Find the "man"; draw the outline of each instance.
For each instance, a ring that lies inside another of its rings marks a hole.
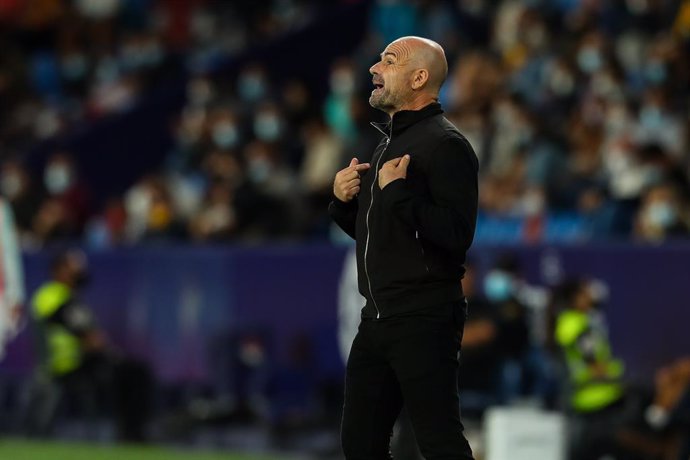
[[[104,336],[96,326],[90,309],[78,300],[77,291],[87,280],[87,268],[85,255],[77,250],[60,253],[52,262],[51,279],[40,286],[31,299],[31,313],[34,320],[39,354],[39,364],[35,377],[28,420],[30,433],[47,434],[52,425],[62,393],[74,394],[82,410],[88,415],[94,417],[99,405],[98,396],[99,388],[108,377],[104,376],[99,362],[105,350]]]
[[[381,55],[381,60],[371,67],[374,87],[369,100],[372,106],[387,113],[391,119],[386,125],[372,124],[384,135],[369,162],[361,163],[354,157],[349,166],[337,173],[334,182],[335,199],[329,206],[330,215],[342,229],[356,240],[359,290],[366,299],[360,326],[348,359],[342,431],[343,450],[347,459],[388,458],[391,429],[403,405],[409,413],[422,454],[428,459],[472,459],[471,449],[463,434],[457,386],[458,352],[466,311],[460,280],[463,276],[465,255],[472,242],[476,223],[478,161],[469,143],[443,115],[438,100],[439,90],[447,74],[447,63],[443,49],[436,42],[416,37],[404,37],[391,43]]]
[[[12,208],[4,199],[0,197],[0,360],[4,357],[6,344],[19,332],[22,313],[22,305],[24,301],[24,287],[22,263],[17,231],[15,226]]]
[[[51,279],[41,285],[32,298],[31,307],[38,337],[40,356],[30,403],[28,418],[28,429],[31,434],[48,435],[57,414],[58,404],[63,395],[75,402],[89,423],[104,412],[113,414],[118,437],[123,440],[140,442],[145,438],[145,426],[152,383],[150,372],[147,366],[124,356],[108,344],[105,333],[97,324],[90,308],[80,301],[79,292],[89,278],[86,255],[79,250],[70,250],[61,253],[52,261]]]
[[[584,280],[568,280],[557,290],[557,301],[562,308],[556,320],[555,329],[555,338],[563,352],[569,372],[570,398],[570,406],[575,417],[574,423],[574,439],[571,443],[571,458],[579,460],[596,459],[615,452],[621,453],[622,446],[619,441],[619,433],[629,420],[627,395],[623,379],[624,364],[613,356],[603,314],[597,309],[598,295],[592,284]]]

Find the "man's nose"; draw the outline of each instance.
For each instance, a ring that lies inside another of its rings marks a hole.
[[[378,73],[376,69],[377,69],[379,63],[378,62],[371,66],[369,70],[370,74],[374,75]]]

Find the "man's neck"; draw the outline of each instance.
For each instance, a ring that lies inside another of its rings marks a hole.
[[[395,109],[387,113],[392,120],[395,113],[402,111],[416,111],[421,109],[434,102],[438,102],[438,95],[421,94],[410,101]]]

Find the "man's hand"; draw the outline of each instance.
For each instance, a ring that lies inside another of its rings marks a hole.
[[[397,157],[386,162],[379,171],[378,182],[380,189],[384,189],[388,184],[400,178],[405,179],[410,161],[410,155],[405,155],[402,157]]]
[[[357,158],[353,158],[351,161],[349,166],[343,169],[336,174],[333,187],[334,194],[337,199],[343,202],[349,202],[359,193],[361,180],[360,179],[360,171],[364,171],[370,168],[369,163],[359,163]]]

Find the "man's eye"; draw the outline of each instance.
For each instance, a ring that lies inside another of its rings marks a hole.
[[[394,63],[390,60],[387,60],[384,62],[388,65],[390,65]]]

